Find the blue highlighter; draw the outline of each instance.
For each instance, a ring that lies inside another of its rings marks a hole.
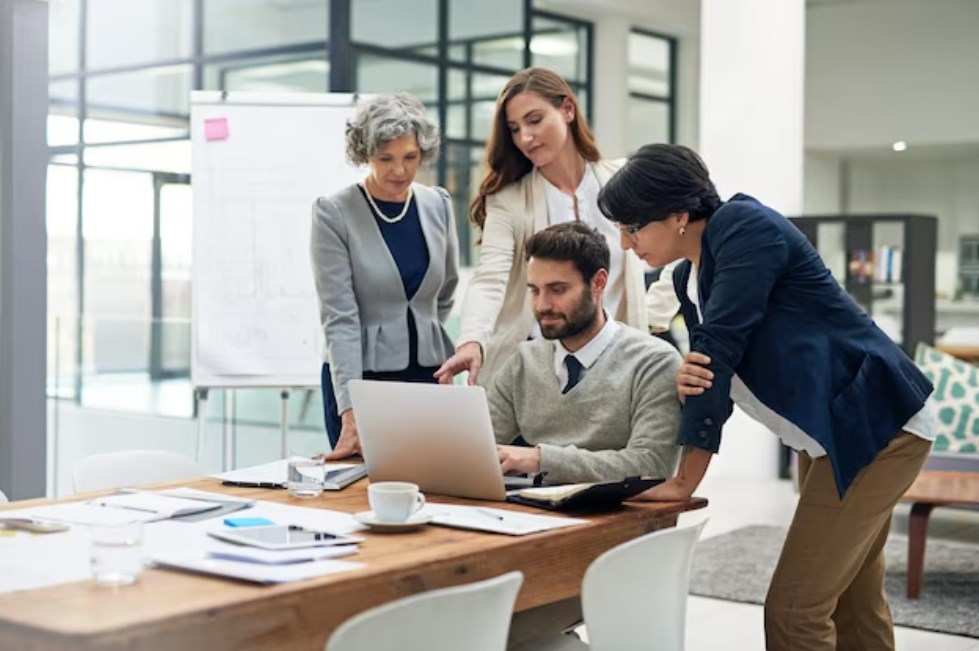
[[[242,517],[240,518],[227,518],[223,520],[224,524],[230,527],[238,528],[257,526],[271,525],[275,524],[269,519],[260,517]]]

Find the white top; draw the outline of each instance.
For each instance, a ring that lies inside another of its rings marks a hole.
[[[763,425],[779,437],[783,444],[797,451],[804,452],[813,458],[825,456],[827,452],[817,441],[790,421],[771,409],[757,398],[735,373],[732,378],[730,396],[733,402],[750,417]],[[913,434],[925,440],[934,441],[936,436],[934,431],[935,417],[933,400],[930,396],[924,406],[904,425],[903,430]],[[704,322],[697,288],[698,272],[697,266],[692,264],[686,290],[688,297],[696,308],[699,321]]]
[[[625,293],[624,266],[626,252],[621,248],[619,231],[599,210],[597,200],[601,187],[591,165],[586,165],[584,175],[575,193],[578,206],[578,220],[595,228],[606,238],[611,254],[608,281],[603,297],[603,306],[610,315],[616,316]],[[576,217],[574,208],[575,198],[561,191],[542,176],[546,192],[546,200],[548,212],[548,221],[550,225],[574,221]]]
[[[596,362],[612,341],[619,327],[618,323],[613,319],[609,318],[606,311],[606,322],[602,329],[588,342],[577,351],[573,352],[567,350],[559,339],[554,341],[554,370],[559,382],[559,386],[563,387],[567,384],[568,378],[567,366],[564,362],[565,356],[574,355],[583,367],[579,378],[579,382],[585,375],[590,367]]]

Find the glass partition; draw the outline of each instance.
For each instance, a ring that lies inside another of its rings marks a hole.
[[[442,157],[419,174],[418,181],[446,186],[452,194],[464,265],[475,260],[478,235],[467,220],[468,203],[483,174],[484,148],[497,95],[512,73],[530,64],[550,66],[569,79],[585,106],[590,93],[591,24],[533,8],[529,0],[91,0],[50,2],[48,229],[49,395],[62,405],[188,419],[197,409],[189,378],[192,223],[193,209],[189,129],[190,91],[328,92],[334,64],[341,66],[356,92],[409,91],[419,96],[444,123]],[[240,428],[278,428],[278,390],[252,389],[212,393],[207,423],[220,427],[229,422]],[[308,431],[314,448],[322,431],[322,407],[318,390],[292,392],[289,400],[290,428]],[[349,18],[342,44],[331,43],[331,12]]]

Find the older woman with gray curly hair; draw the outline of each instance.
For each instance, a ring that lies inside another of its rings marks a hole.
[[[352,163],[368,166],[365,180],[314,202],[311,253],[326,347],[321,376],[326,427],[332,449],[326,459],[337,459],[360,453],[359,437],[347,386],[352,378],[435,383],[433,374],[452,353],[454,347],[443,326],[452,306],[457,280],[457,234],[447,191],[413,182],[421,164],[438,157],[439,131],[418,99],[408,93],[376,96],[362,104],[346,125],[346,153]]]

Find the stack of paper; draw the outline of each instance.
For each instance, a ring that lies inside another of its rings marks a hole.
[[[220,503],[149,492],[138,491],[118,494],[92,500],[90,504],[97,506],[132,510],[153,513],[157,519],[168,519],[176,516],[193,514],[220,508]]]
[[[363,564],[330,560],[354,554],[359,550],[356,545],[273,551],[219,543],[209,543],[205,553],[172,551],[153,555],[153,561],[161,566],[228,577],[237,579],[269,584],[296,581],[359,568]]]
[[[37,519],[83,525],[118,524],[128,522],[150,522],[185,515],[205,512],[221,508],[222,503],[143,491],[130,491],[99,498],[86,502],[57,504],[33,509],[30,514]]]
[[[265,488],[286,487],[288,468],[288,460],[284,459],[264,464],[238,469],[217,474],[212,476],[229,484],[250,487]],[[353,482],[366,476],[366,466],[362,464],[342,463],[326,463],[324,467],[323,486],[325,490],[339,490]]]
[[[187,554],[182,556],[158,556],[154,559],[159,565],[195,572],[211,574],[259,583],[272,584],[297,581],[360,568],[362,564],[343,561],[327,560],[320,560],[309,562],[281,564],[268,564],[244,562],[214,556],[202,557],[198,555]]]
[[[220,518],[190,524],[170,520],[153,524],[147,531],[146,549],[148,558],[160,566],[267,584],[295,581],[361,568],[363,564],[336,559],[355,554],[359,545],[349,545],[282,550],[268,550],[234,544],[213,538],[209,533],[228,530]],[[327,530],[340,534],[348,534],[365,529],[346,513],[258,501],[249,511],[249,516],[260,517],[281,525],[299,525],[310,529]]]
[[[585,524],[589,521],[584,519],[535,514],[502,509],[442,504],[428,504],[424,509],[434,516],[433,523],[444,526],[484,531],[509,535],[524,535],[577,525]]]

